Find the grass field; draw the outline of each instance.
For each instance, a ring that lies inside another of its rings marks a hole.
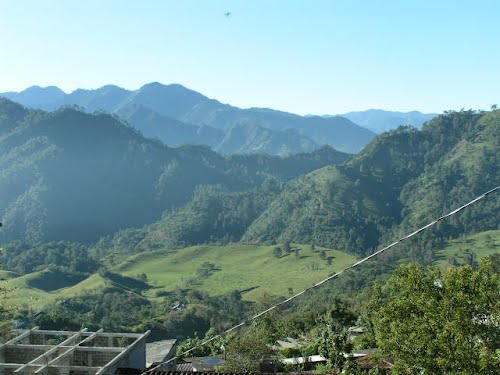
[[[470,252],[474,253],[478,262],[482,256],[488,256],[495,253],[500,253],[500,230],[494,230],[492,231],[487,231],[468,236],[463,239],[451,240],[441,249],[437,253],[438,257],[434,264],[443,267],[450,266],[450,260],[454,257],[458,265],[466,264],[467,253]]]
[[[55,275],[53,271],[45,270],[17,277],[16,274],[4,271],[4,281],[0,281],[0,286],[7,289],[5,297],[10,304],[23,305],[38,308],[46,304],[106,286],[112,286],[142,294],[153,300],[159,291],[172,291],[179,288],[200,290],[213,295],[219,295],[235,290],[243,291],[246,300],[256,300],[265,292],[280,295],[288,295],[290,287],[296,292],[315,283],[331,273],[355,261],[354,256],[338,251],[318,247],[315,251],[304,245],[292,245],[292,249],[299,248],[299,257],[293,252],[277,258],[273,256],[274,246],[232,244],[224,246],[196,246],[172,251],[146,252],[128,258],[111,270],[112,274],[107,279],[95,274],[81,281],[71,278],[67,275]],[[197,270],[205,261],[215,265],[215,270],[205,277],[197,277]],[[142,273],[147,274],[149,287],[135,278]],[[320,256],[322,249],[326,253],[323,260]]]
[[[87,291],[97,289],[106,285],[107,281],[103,279],[97,274],[91,276],[79,282],[73,279],[74,283],[70,286],[67,285],[68,280],[66,277],[61,279],[62,284],[57,284],[67,286],[59,289],[48,290],[47,288],[53,287],[57,281],[56,276],[52,271],[45,270],[32,273],[0,282],[0,288],[5,290],[4,298],[7,304],[23,307],[39,308],[54,301],[75,296]]]
[[[310,286],[335,271],[340,269],[355,261],[354,256],[335,250],[318,248],[313,252],[309,246],[297,245],[291,247],[300,249],[298,258],[293,252],[279,258],[273,257],[273,246],[267,246],[236,244],[224,246],[196,246],[174,251],[166,251],[139,254],[128,259],[113,269],[113,271],[133,278],[142,273],[146,274],[148,278],[148,283],[155,288],[147,292],[150,296],[160,290],[172,291],[178,288],[189,288],[203,291],[213,295],[220,295],[235,290],[246,291],[243,296],[248,300],[255,300],[265,292],[278,295],[288,295],[290,287],[295,291]],[[215,271],[204,277],[197,277],[197,271],[204,262],[209,262],[215,265]],[[326,259],[321,259],[320,254],[321,249],[325,251],[327,259],[330,258],[331,266]]]
[[[352,255],[331,249],[317,248],[313,252],[309,245],[291,245],[299,250],[297,257],[293,251],[278,258],[273,256],[274,246],[234,244],[224,246],[208,245],[190,247],[174,251],[170,250],[142,253],[126,258],[123,262],[112,269],[110,274],[106,277],[95,274],[83,280],[72,275],[57,273],[48,269],[21,276],[9,271],[0,271],[0,288],[6,290],[4,297],[8,305],[29,306],[33,308],[39,308],[46,304],[107,286],[116,287],[155,299],[158,292],[180,289],[192,289],[202,291],[214,296],[220,295],[236,290],[243,292],[243,298],[254,302],[264,293],[286,296],[290,293],[290,287],[294,293],[312,285],[332,273],[354,262],[356,258]],[[438,258],[434,264],[444,268],[450,265],[449,261],[453,256],[458,264],[464,264],[469,250],[476,254],[477,259],[500,251],[500,230],[478,233],[461,240],[452,240],[438,251]],[[206,262],[213,264],[215,269],[205,275],[198,275],[197,270]],[[137,279],[139,274],[147,274],[147,284]],[[323,259],[320,255],[322,250],[326,253]]]
[[[15,272],[6,270],[0,270],[0,280],[8,280],[14,278],[21,276]]]

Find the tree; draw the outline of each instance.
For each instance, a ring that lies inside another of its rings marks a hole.
[[[348,327],[356,320],[355,314],[351,311],[346,303],[339,299],[335,299],[331,307],[324,316],[318,320],[322,326],[318,349],[320,355],[327,359],[327,369],[329,372],[355,375],[359,373],[359,369],[354,358],[349,355],[353,351],[353,346],[349,339]]]
[[[286,240],[287,241],[284,241],[283,245],[283,249],[286,254],[287,252],[287,254],[291,252],[290,241]]]
[[[490,261],[484,260],[478,269],[467,266],[458,268],[452,267],[443,273],[438,268],[425,268],[410,264],[400,266],[383,287],[376,286],[369,310],[379,350],[395,359],[394,373],[473,374],[494,374],[500,365],[500,359],[495,352],[500,346],[500,335],[497,330],[500,323],[500,275],[494,271]]]
[[[218,371],[224,373],[246,373],[250,372],[255,373],[260,373],[260,366],[263,361],[272,357],[273,351],[266,340],[261,331],[250,328],[248,331],[243,334],[235,335],[228,342],[226,349],[228,356],[227,360],[222,366],[218,368]]]
[[[203,339],[196,337],[187,339],[180,344],[177,348],[176,352],[180,359],[184,357],[183,353],[189,350],[191,350],[187,355],[187,357],[214,356],[220,354],[221,350],[221,346],[225,346],[226,343],[223,338],[214,339],[214,340],[204,345],[199,345],[205,341],[214,338],[217,334],[213,328],[210,328],[206,333]]]
[[[211,263],[212,262],[204,261],[196,271],[196,275],[199,277],[206,277],[213,273],[216,269],[217,268],[215,264]]]

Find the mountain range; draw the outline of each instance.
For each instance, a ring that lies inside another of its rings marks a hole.
[[[360,125],[378,134],[391,130],[403,125],[411,125],[420,129],[424,123],[438,115],[434,113],[423,113],[416,111],[404,112],[388,111],[377,109],[370,109],[365,111],[361,111],[351,112],[339,115],[348,119],[359,125]]]
[[[165,85],[158,83],[150,83],[137,90],[131,91],[112,85],[105,86],[95,90],[78,89],[68,95],[56,87],[31,87],[21,92],[7,92],[0,95],[30,108],[49,110],[55,110],[63,106],[77,106],[89,112],[102,111],[116,114],[140,131],[147,137],[156,137],[169,146],[173,147],[184,144],[204,144],[221,153],[265,153],[277,155],[284,155],[301,152],[310,152],[324,145],[328,145],[342,152],[353,153],[358,152],[375,137],[375,133],[354,123],[345,117],[300,116],[290,113],[261,108],[240,109],[220,102],[177,84]]]
[[[359,254],[369,252],[386,239],[416,227],[498,184],[497,167],[500,161],[497,133],[500,127],[500,112],[461,111],[436,116],[419,130],[413,127],[403,127],[380,135],[354,157],[325,146],[313,152],[280,157],[260,154],[223,156],[205,146],[187,145],[173,149],[154,139],[147,138],[117,116],[98,112],[90,113],[69,107],[50,112],[28,109],[6,99],[0,99],[0,208],[4,225],[0,234],[2,243],[19,239],[33,243],[57,240],[67,240],[91,243],[110,235],[101,253],[116,248],[134,252],[161,247],[176,247],[213,242],[244,242],[255,243],[289,241],[315,244]],[[492,197],[489,204],[481,203],[468,211],[467,215],[440,227],[439,239],[480,230],[496,229],[498,224],[498,198]]]
[[[251,189],[273,178],[286,181],[323,166],[347,160],[351,156],[326,146],[308,154],[296,154],[286,157],[255,155],[236,155],[224,157],[205,146],[187,145],[173,149],[156,140],[147,138],[117,117],[104,113],[88,113],[69,107],[50,112],[27,109],[9,100],[0,98],[0,209],[3,225],[0,238],[3,242],[18,239],[33,242],[53,240],[94,241],[100,237],[128,227],[139,227],[159,219],[163,211],[184,205],[192,199],[192,195],[204,185],[216,186],[221,189],[233,192]]]
[[[137,231],[117,233],[104,248],[123,249],[125,242],[130,253],[159,248],[173,248],[212,242],[240,242],[256,244],[293,242],[314,244],[362,255],[368,254],[383,243],[388,243],[426,224],[499,184],[498,169],[500,158],[497,135],[500,128],[500,111],[486,112],[464,111],[437,116],[420,130],[413,127],[403,127],[380,135],[358,154],[342,163],[331,164],[278,185],[269,183],[238,192],[211,187],[198,190],[187,204],[174,210],[166,210],[160,220]],[[470,208],[466,212],[440,224],[437,228],[399,246],[397,257],[426,262],[433,261],[438,243],[466,234],[498,228],[500,199],[498,193]],[[388,252],[387,257],[396,256]]]

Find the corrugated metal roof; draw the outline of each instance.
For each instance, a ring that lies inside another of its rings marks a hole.
[[[192,363],[178,363],[175,368],[175,372],[178,373],[189,372],[193,372],[193,368]]]

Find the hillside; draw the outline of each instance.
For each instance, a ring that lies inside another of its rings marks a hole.
[[[53,87],[43,88],[35,86],[18,93],[7,92],[0,95],[29,107],[47,110],[54,110],[66,105],[77,105],[88,111],[104,111],[117,114],[147,136],[155,136],[171,147],[186,143],[207,145],[222,153],[268,153],[280,155],[311,151],[325,144],[343,152],[356,153],[375,137],[374,133],[342,117],[323,118],[318,116],[304,117],[284,112],[258,108],[242,109],[221,103],[180,85],[163,85],[159,83],[150,83],[132,92],[116,86],[108,85],[95,90],[76,90],[68,95]]]
[[[450,265],[459,266],[468,264],[477,265],[481,257],[485,257],[494,254],[500,254],[500,230],[492,230],[474,234],[467,236],[463,236],[458,239],[447,241],[437,252],[434,264],[443,267],[449,267]]]
[[[278,258],[272,252],[277,245],[266,246],[262,245],[230,244],[225,246],[207,245],[195,246],[174,251],[167,249],[154,252],[149,251],[123,258],[105,274],[94,274],[82,279],[73,274],[54,270],[50,268],[23,275],[4,271],[0,286],[7,289],[6,297],[10,304],[30,304],[32,308],[41,308],[56,301],[92,293],[104,288],[113,288],[134,294],[153,301],[161,300],[160,296],[179,290],[205,292],[212,296],[220,296],[235,290],[241,291],[245,300],[256,301],[264,294],[287,296],[290,292],[289,287],[296,293],[334,272],[352,263],[357,259],[353,255],[334,250],[316,247],[313,251],[309,245],[300,245],[292,244],[292,252],[288,254],[284,253]],[[477,233],[454,240],[446,241],[437,248],[433,264],[445,268],[450,267],[455,261],[458,265],[468,263],[472,258],[475,263],[483,256],[500,253],[500,230]],[[334,283],[349,284],[360,283],[360,280],[351,280],[353,275],[347,274]],[[206,261],[215,266],[207,272],[201,272]],[[146,283],[138,279],[141,274],[145,274],[147,278]],[[295,248],[299,248],[299,255],[295,256]],[[111,261],[108,256],[105,262]]]
[[[285,183],[270,177],[263,184],[244,191],[231,191],[220,186],[200,187],[186,204],[178,208],[166,210],[158,221],[135,231],[122,231],[96,245],[95,252],[106,255],[106,248],[131,253],[168,246],[174,248],[206,243],[242,242],[255,244],[290,241],[320,245],[362,255],[371,253],[376,247],[408,233],[459,206],[498,184],[497,166],[499,162],[496,134],[500,125],[500,112],[487,113],[467,111],[448,114],[436,117],[421,131],[411,127],[401,128],[379,136],[359,154],[343,164],[330,163],[321,169],[306,171]],[[491,197],[418,238],[417,242],[407,242],[398,256],[408,259],[429,262],[433,259],[435,246],[447,239],[485,230],[498,229],[498,196]],[[288,169],[284,166],[274,172]],[[257,164],[264,166],[262,158]]]
[[[200,185],[219,185],[231,192],[243,191],[258,187],[268,178],[274,175],[281,179],[289,179],[331,163],[345,161],[349,156],[328,148],[309,154],[301,154],[287,158],[269,157],[261,168],[260,156],[241,158],[224,157],[202,146],[167,147],[160,142],[145,138],[137,131],[111,115],[100,113],[88,114],[69,107],[52,112],[28,110],[8,100],[0,99],[0,209],[4,226],[0,234],[0,241],[22,240],[30,242],[44,242],[53,240],[92,241],[123,228],[140,227],[159,219],[163,211],[186,204]],[[277,166],[286,166],[283,171]]]
[[[292,249],[299,248],[299,256],[295,256],[295,251],[277,258],[273,255],[274,246],[232,244],[224,246],[196,246],[174,251],[168,250],[140,253],[124,260],[117,266],[111,268],[109,274],[94,274],[82,280],[63,272],[56,273],[49,269],[32,273],[0,282],[0,287],[8,287],[7,299],[12,303],[30,303],[39,307],[57,300],[83,294],[97,288],[112,287],[140,294],[152,300],[163,293],[180,289],[203,291],[212,296],[218,296],[237,290],[241,292],[246,300],[255,301],[266,293],[287,296],[291,287],[296,292],[312,284],[356,260],[352,255],[329,249],[318,248],[313,251],[306,245],[292,245]],[[205,262],[213,263],[216,268],[203,275],[199,270]],[[136,278],[143,273],[147,275],[147,285]],[[322,259],[321,253],[322,249],[326,253]]]
[[[234,290],[244,291],[243,295],[245,299],[254,300],[265,293],[286,296],[289,292],[289,288],[298,291],[318,281],[334,271],[346,266],[356,260],[352,255],[333,250],[319,248],[313,251],[306,245],[292,245],[292,248],[300,249],[298,257],[294,253],[284,254],[279,258],[273,257],[273,246],[264,246],[235,244],[223,246],[199,246],[181,249],[174,252],[169,251],[150,253],[142,253],[132,257],[113,269],[114,271],[129,277],[134,277],[144,272],[147,276],[149,283],[155,287],[155,293],[159,290],[173,291],[177,288],[185,288],[204,291],[212,295],[222,295]],[[213,270],[204,275],[199,271],[206,261],[215,265]],[[325,259],[321,259],[320,254],[321,250],[325,250]]]
[[[273,239],[315,243],[357,253],[369,252],[383,241],[387,241],[424,224],[499,184],[497,169],[499,162],[498,134],[500,129],[500,112],[482,113],[468,111],[450,113],[434,119],[420,131],[410,128],[403,128],[381,135],[358,155],[344,165],[326,167],[289,183],[274,202],[252,224],[242,238],[247,242],[259,242]],[[423,256],[427,252],[432,252],[431,239],[436,240],[487,229],[496,229],[499,221],[499,199],[498,194],[439,227],[439,232],[422,236],[427,243],[422,250],[405,248],[408,256]]]

